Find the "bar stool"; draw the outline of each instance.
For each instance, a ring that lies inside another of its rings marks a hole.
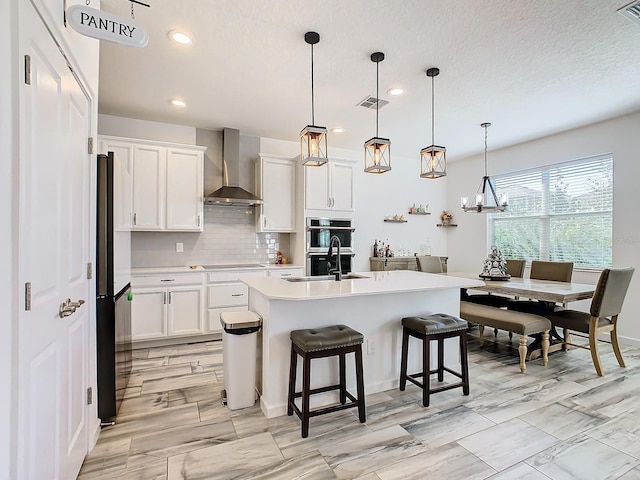
[[[429,406],[430,394],[455,388],[462,387],[464,395],[469,395],[468,363],[467,354],[466,332],[468,324],[465,320],[450,315],[438,313],[422,317],[416,316],[403,318],[401,322],[403,327],[403,335],[401,361],[400,390],[405,391],[407,379],[422,389],[423,393],[423,406]],[[423,341],[423,368],[421,372],[415,374],[407,375],[408,345],[410,336]],[[459,337],[460,346],[461,372],[455,372],[444,366],[444,340],[453,337]],[[434,388],[430,388],[429,374],[437,373],[439,382],[443,382],[445,370],[462,380],[458,383],[446,385]],[[438,365],[436,369],[430,370],[430,340],[438,340]],[[422,376],[422,383],[415,379]]]
[[[295,412],[302,422],[301,432],[303,438],[308,437],[309,419],[312,417],[358,406],[359,419],[362,424],[366,421],[364,393],[362,350],[363,334],[345,325],[334,325],[321,328],[313,329],[294,330],[290,332],[291,346],[291,355],[287,413],[290,417]],[[339,356],[339,384],[312,389],[310,387],[311,359]],[[309,405],[310,395],[325,392],[333,390],[340,390],[340,404],[311,410]],[[357,398],[347,391],[346,386],[345,356],[349,353],[355,353],[355,358],[357,393]],[[303,358],[303,364],[302,392],[295,392],[298,354]],[[302,398],[301,409],[295,404],[295,398]]]

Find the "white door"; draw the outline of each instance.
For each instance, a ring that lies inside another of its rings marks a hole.
[[[132,206],[133,214],[132,230],[142,230],[151,231],[164,229],[165,222],[166,166],[166,149],[160,147],[135,145],[134,150]]]
[[[331,166],[332,170],[331,182],[332,202],[332,207],[334,210],[353,211],[354,207],[353,196],[353,166],[354,165],[334,162]]]
[[[329,164],[319,166],[312,166],[304,167],[305,189],[305,209],[311,209],[326,210],[331,208],[331,200],[329,196]]]
[[[165,288],[136,288],[133,292],[135,301],[133,301],[131,306],[132,330],[132,341],[159,338],[163,338],[167,336],[167,292]]]
[[[286,160],[262,158],[261,179],[263,202],[263,222],[261,231],[286,232],[294,231],[295,195],[295,163]]]
[[[199,334],[203,333],[203,286],[192,286],[190,287],[175,287],[168,290],[168,302],[167,306],[168,328],[168,335],[173,336]]]
[[[88,424],[86,400],[89,330],[90,281],[86,279],[87,262],[90,258],[89,233],[91,229],[89,214],[90,166],[93,159],[87,152],[87,140],[90,134],[90,104],[44,26],[30,5],[23,8],[24,18],[21,43],[22,54],[29,55],[31,67],[30,86],[21,78],[20,106],[19,282],[31,288],[31,304],[21,310],[19,326],[18,479],[76,478],[88,448]],[[66,300],[87,302],[70,315],[63,318],[59,314],[60,304]]]
[[[203,154],[198,152],[192,152],[169,148],[167,154],[166,207],[166,230],[195,231],[202,231],[203,195]]]

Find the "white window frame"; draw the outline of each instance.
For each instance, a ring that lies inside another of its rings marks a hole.
[[[540,174],[542,186],[542,212],[536,214],[517,216],[509,216],[508,219],[538,219],[540,239],[539,246],[539,260],[550,260],[551,220],[566,217],[573,217],[577,216],[585,218],[589,216],[598,215],[609,213],[611,220],[610,226],[609,241],[612,247],[613,235],[613,194],[614,190],[613,179],[614,159],[612,154],[608,153],[538,167],[529,169],[511,172],[494,176],[492,180],[496,186],[496,191],[501,192],[500,185],[502,179],[511,179],[529,174]],[[562,167],[584,165],[591,163],[597,164],[609,160],[611,164],[611,176],[612,180],[611,189],[610,210],[606,209],[596,212],[585,212],[551,213],[550,208],[549,196],[550,188],[550,172]],[[487,234],[489,245],[496,245],[495,232],[495,220],[501,221],[501,217],[505,213],[493,213],[488,215]],[[585,270],[598,270],[602,268],[611,267],[613,262],[613,251],[611,247],[611,255],[603,265],[584,265],[574,260],[574,269]],[[501,251],[508,259],[510,256],[508,251]],[[498,248],[502,248],[499,241],[497,241]],[[533,258],[526,258],[528,264]]]

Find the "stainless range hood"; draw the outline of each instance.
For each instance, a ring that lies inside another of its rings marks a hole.
[[[240,164],[240,135],[238,129],[224,128],[223,133],[223,187],[204,197],[204,203],[208,205],[249,206],[262,204],[262,200],[246,190],[240,187],[240,177],[241,173]]]

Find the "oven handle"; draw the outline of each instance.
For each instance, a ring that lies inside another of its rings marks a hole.
[[[323,226],[307,226],[307,230],[341,230],[354,232],[356,228],[350,227],[343,227]]]
[[[327,256],[327,252],[307,252],[307,257],[320,256]],[[342,251],[340,255],[343,256],[349,256],[353,257],[355,256],[355,252],[346,252]]]

